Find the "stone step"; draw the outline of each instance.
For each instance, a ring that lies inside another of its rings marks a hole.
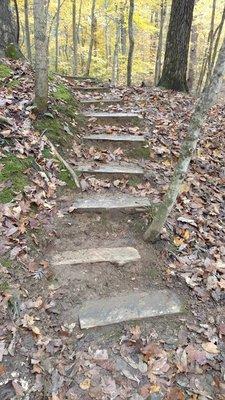
[[[132,145],[137,143],[138,144],[143,144],[147,143],[147,142],[144,136],[138,136],[127,134],[128,135],[122,134],[115,135],[111,134],[91,134],[93,135],[88,135],[83,137],[84,140],[87,141],[96,141],[113,142],[117,142],[118,144],[123,143],[131,143]]]
[[[73,204],[70,208],[70,211],[76,210],[81,212],[96,211],[109,211],[113,210],[122,211],[144,211],[151,207],[151,204],[148,198],[142,197],[138,197],[125,194],[111,195],[96,194],[91,196],[87,196],[77,197]]]
[[[86,174],[100,174],[112,176],[119,175],[142,175],[144,174],[144,170],[142,168],[135,164],[127,163],[108,163],[110,164],[95,163],[89,164],[91,163],[81,163],[76,166],[76,171]]]
[[[94,99],[82,100],[81,103],[84,106],[94,106],[99,108],[101,107],[113,105],[122,105],[123,103],[123,99],[120,98],[116,99],[106,99],[102,98],[104,99]]]
[[[150,292],[132,292],[112,297],[96,300],[92,299],[84,304],[79,313],[80,329],[85,329],[119,323],[127,321],[138,320],[147,318],[180,313],[182,308],[181,302],[177,295],[173,291],[167,290],[154,290]]]
[[[61,266],[83,264],[88,264],[97,263],[108,262],[122,266],[128,263],[137,261],[141,258],[139,252],[134,248],[130,247],[126,247],[106,248],[102,247],[102,248],[83,249],[75,251],[68,251],[58,254],[54,255],[52,258],[52,264],[57,267]]]
[[[83,137],[84,144],[87,146],[93,146],[101,151],[106,149],[112,152],[119,147],[123,149],[123,154],[134,159],[149,159],[150,155],[150,149],[148,141],[146,140],[144,136],[138,136],[127,134],[119,134],[115,135],[111,134],[95,134],[89,135]]]
[[[127,112],[85,112],[83,113],[85,117],[94,119],[99,122],[110,122],[114,124],[114,125],[119,123],[133,123],[138,124],[143,120],[142,115],[138,113]]]
[[[86,93],[87,92],[98,92],[103,93],[110,92],[111,88],[106,86],[77,86],[73,88],[75,90]]]

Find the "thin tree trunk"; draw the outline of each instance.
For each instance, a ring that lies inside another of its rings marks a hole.
[[[57,6],[56,23],[55,40],[55,71],[58,72],[58,67],[59,49],[59,32],[60,14],[61,0],[58,0]]]
[[[109,25],[109,20],[107,15],[108,7],[109,3],[108,0],[104,0],[104,4],[105,20],[104,37],[105,35],[105,49],[106,65],[107,70],[108,68],[110,63],[109,56]]]
[[[208,66],[206,79],[206,83],[208,83],[212,74],[212,68],[213,70],[212,61],[213,48],[214,38],[214,30],[215,22],[216,4],[216,0],[213,0],[212,9],[211,22],[209,38],[209,46],[208,57],[207,62]]]
[[[78,15],[77,30],[77,41],[79,45],[80,43],[80,30],[81,20],[82,8],[83,4],[83,0],[80,0],[79,12]]]
[[[73,0],[72,8],[73,22],[73,73],[75,77],[77,75],[78,57],[78,50],[77,25],[77,11],[76,0]]]
[[[159,33],[157,50],[155,68],[155,74],[154,81],[155,85],[158,83],[161,76],[162,60],[162,55],[163,39],[164,21],[165,23],[166,13],[167,1],[165,0],[161,0],[160,11],[160,26]]]
[[[91,33],[89,49],[87,64],[86,69],[86,76],[89,76],[90,74],[91,63],[92,59],[93,47],[94,47],[95,35],[96,24],[95,17],[95,12],[96,0],[92,0],[91,20]]]
[[[26,46],[27,55],[29,60],[32,61],[31,43],[30,36],[30,31],[29,18],[28,1],[29,0],[24,0],[24,10],[25,28]]]
[[[221,19],[219,26],[218,25],[216,32],[217,30],[217,35],[215,41],[213,52],[212,59],[212,69],[214,68],[216,57],[218,49],[221,36],[221,34],[223,30],[225,19],[225,5],[224,7]]]
[[[127,30],[125,25],[124,10],[123,8],[121,11],[120,25],[121,35],[121,52],[123,56],[126,55],[127,51]]]
[[[134,5],[134,0],[130,0],[129,14],[128,21],[129,42],[129,48],[127,66],[127,86],[131,86],[132,80],[132,71],[133,63],[134,43],[134,38],[133,25]]]
[[[198,37],[198,33],[197,29],[195,25],[192,26],[191,39],[190,56],[189,60],[189,64],[188,81],[189,90],[192,91],[195,85],[195,80],[197,64],[197,47]]]
[[[200,130],[208,111],[214,104],[218,96],[225,71],[225,38],[220,50],[217,61],[209,86],[206,86],[202,94],[191,119],[187,136],[183,143],[179,159],[173,175],[171,183],[162,203],[160,204],[151,224],[144,235],[145,240],[150,241],[155,241],[158,237],[179,195],[182,184],[189,167],[190,162],[195,151],[200,134]]]
[[[48,48],[47,25],[48,0],[33,0],[34,26],[35,53],[35,101],[38,111],[41,112],[45,111],[47,109],[48,95]]]
[[[16,17],[16,27],[17,31],[16,36],[16,41],[17,45],[19,43],[20,35],[20,28],[19,13],[18,7],[17,0],[14,0],[14,5]]]
[[[113,61],[112,70],[112,74],[111,81],[113,85],[115,85],[117,81],[118,61],[119,49],[120,31],[120,21],[118,20],[117,19],[116,28],[115,45],[114,50]]]
[[[162,75],[158,85],[169,89],[179,91],[188,91],[187,78],[187,72],[188,56],[190,36],[193,14],[195,0],[172,0],[172,6],[166,44],[166,49]]]

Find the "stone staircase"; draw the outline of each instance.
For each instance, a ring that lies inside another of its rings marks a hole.
[[[165,315],[181,313],[182,306],[181,301],[175,293],[169,290],[155,290],[122,293],[118,295],[85,302],[79,309],[79,319],[81,329],[85,329],[128,321]],[[76,249],[72,251],[66,251],[52,257],[51,261],[55,270],[67,266],[80,265],[99,264],[110,263],[122,266],[140,261],[141,257],[136,248],[124,246],[106,247],[99,246],[87,249]],[[143,119],[140,113],[129,112],[99,111],[99,105],[107,107],[113,104],[122,104],[121,97],[115,98],[115,94],[110,96],[111,87],[97,86],[76,86],[78,90],[91,96],[82,101],[82,106],[85,107],[84,114],[90,120],[98,125],[110,124],[135,126],[136,124],[143,123]],[[129,195],[123,193],[106,194],[82,194],[78,195],[70,208],[70,212],[91,213],[112,211],[117,212],[121,211],[129,213],[131,211],[145,212],[152,205],[148,198]],[[100,176],[104,178],[119,176],[136,176],[143,177],[144,169],[138,165],[138,159],[131,162],[111,162],[107,164],[99,163],[94,160],[89,163],[83,162],[74,167],[82,175]],[[92,146],[96,144],[102,148],[108,149],[114,146],[124,149],[129,148],[148,146],[144,135],[119,134],[121,133],[102,133],[86,134],[83,138],[83,146]],[[107,99],[93,99],[93,92],[99,94],[107,92]]]

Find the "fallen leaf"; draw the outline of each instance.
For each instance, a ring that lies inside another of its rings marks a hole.
[[[217,345],[212,342],[205,342],[203,343],[202,344],[202,348],[209,353],[217,355],[220,352],[217,346]]]

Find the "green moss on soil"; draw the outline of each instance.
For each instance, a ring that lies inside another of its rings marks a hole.
[[[29,183],[29,179],[24,173],[28,168],[32,166],[34,160],[31,156],[24,159],[20,159],[13,155],[11,155],[1,159],[1,163],[3,167],[0,173],[0,182],[8,182],[10,183],[9,187],[3,189],[0,193],[0,203],[7,203],[13,200],[15,194],[20,193]]]
[[[15,44],[11,43],[12,44],[9,44],[5,51],[5,53],[6,57],[7,57],[14,60],[20,59],[22,55],[19,49]]]
[[[59,119],[60,118],[54,117],[54,119],[51,118],[51,117],[44,116],[42,117],[37,119],[35,123],[35,127],[40,133],[44,131],[46,131],[46,135],[54,144],[62,146],[67,146],[69,145],[69,141],[71,141],[71,137],[69,137],[63,129],[63,127]]]
[[[55,92],[54,90],[53,93],[53,97],[58,100],[64,101],[69,103],[73,98],[71,93],[67,87],[62,84],[57,85]]]
[[[76,186],[74,182],[74,181],[69,173],[63,166],[64,165],[60,165],[60,168],[59,179],[65,182],[70,189],[72,189],[76,188]]]
[[[18,87],[20,83],[18,79],[13,79],[9,81],[6,86],[9,88],[13,89]]]
[[[0,264],[5,268],[10,268],[12,265],[12,260],[6,258],[2,258],[1,260],[0,258]]]
[[[141,177],[136,176],[132,176],[134,177],[129,178],[128,184],[131,186],[135,187],[136,186],[140,184],[141,182],[142,184],[142,180]]]
[[[134,148],[129,151],[129,155],[135,158],[144,159],[149,159],[150,157],[150,150],[148,146],[139,146],[141,147]]]
[[[12,70],[6,65],[2,63],[0,63],[0,84],[1,86],[1,81],[6,78],[11,76],[12,72]]]

